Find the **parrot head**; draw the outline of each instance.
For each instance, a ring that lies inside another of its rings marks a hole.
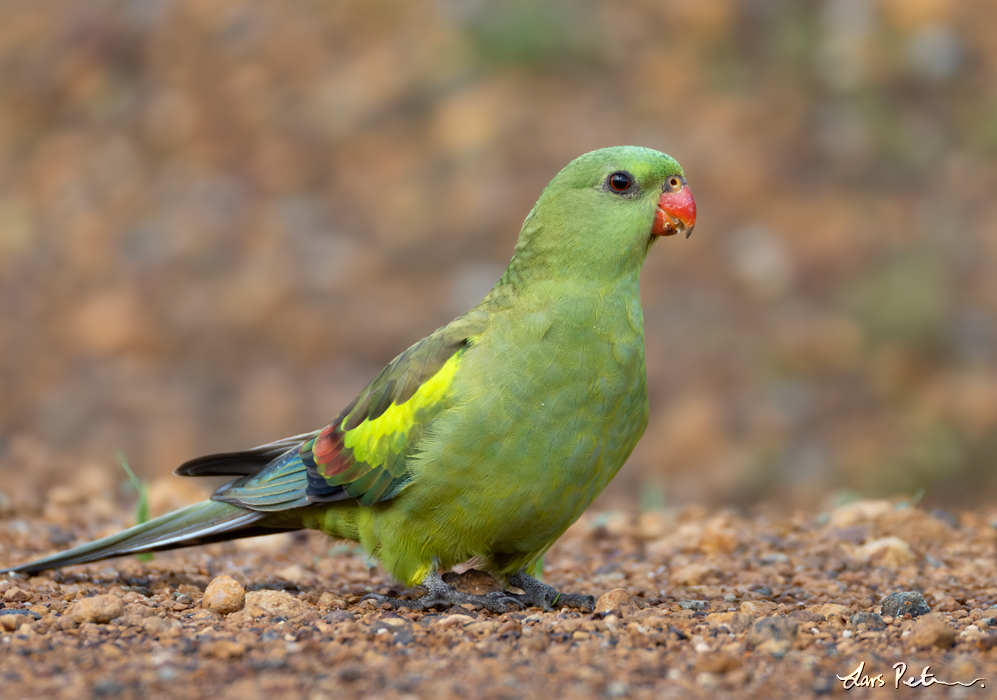
[[[616,270],[623,273],[640,269],[651,244],[660,237],[683,232],[689,237],[696,223],[696,205],[680,165],[669,155],[644,147],[622,146],[597,150],[578,157],[558,173],[546,188],[524,224],[517,247],[517,257],[544,260],[548,267],[564,273],[580,273],[587,277]]]

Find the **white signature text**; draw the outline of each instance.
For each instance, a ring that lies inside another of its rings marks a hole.
[[[930,666],[924,666],[919,676],[912,675],[905,679],[908,666],[903,662],[898,662],[893,665],[894,674],[893,683],[895,689],[899,689],[901,685],[912,688],[936,685],[972,687],[979,683],[981,688],[985,688],[985,678],[976,678],[968,682],[939,680],[930,670]],[[887,682],[883,673],[872,675],[865,673],[865,662],[863,661],[850,673],[845,676],[836,675],[837,679],[843,682],[843,689],[849,689],[859,687],[875,688],[885,686]]]

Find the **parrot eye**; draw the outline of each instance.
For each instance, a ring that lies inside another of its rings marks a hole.
[[[681,188],[683,184],[682,179],[676,176],[673,176],[669,178],[667,183],[670,191],[677,191]]]
[[[618,193],[625,193],[633,186],[633,179],[628,173],[620,171],[610,175],[607,181],[610,189]]]

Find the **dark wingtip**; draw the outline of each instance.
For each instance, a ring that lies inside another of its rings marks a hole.
[[[267,455],[260,455],[244,452],[233,452],[207,455],[187,461],[175,469],[174,474],[181,476],[195,477],[204,476],[243,476],[256,473],[266,466],[272,459]]]
[[[177,475],[194,477],[207,476],[250,476],[258,473],[272,462],[303,442],[315,437],[316,433],[307,433],[290,437],[247,450],[210,454],[192,459],[182,464],[173,472]]]

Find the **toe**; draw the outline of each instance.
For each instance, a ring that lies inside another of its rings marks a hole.
[[[595,597],[588,595],[563,594],[557,602],[561,605],[584,610],[594,610],[595,604]]]

